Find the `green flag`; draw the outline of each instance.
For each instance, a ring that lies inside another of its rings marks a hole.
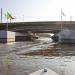
[[[14,19],[14,17],[12,17],[12,16],[8,11],[6,15],[5,13],[6,18],[12,20],[10,19]]]

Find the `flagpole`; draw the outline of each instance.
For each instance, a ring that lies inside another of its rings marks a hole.
[[[62,9],[61,11],[61,31],[62,29]]]
[[[6,29],[8,32],[8,19],[7,21],[7,25]]]
[[[8,16],[7,17],[7,22],[6,29],[8,32]],[[7,14],[8,15],[8,12]]]
[[[70,16],[70,21],[72,21],[72,16]]]
[[[2,7],[1,9],[1,24],[2,22]]]

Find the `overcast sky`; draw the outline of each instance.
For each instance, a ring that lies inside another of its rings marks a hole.
[[[3,10],[3,21],[7,21],[6,20],[5,16],[4,16],[7,11],[12,14],[15,18],[13,21],[57,21],[61,20],[61,8],[62,10],[65,14],[67,16],[62,16],[62,20],[65,21],[63,20],[68,20],[69,21],[71,19],[71,20],[75,20],[75,1],[73,0],[0,0],[0,8],[4,9]],[[70,17],[71,15],[73,17],[70,18]]]

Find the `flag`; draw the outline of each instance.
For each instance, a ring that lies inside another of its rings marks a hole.
[[[5,13],[5,16],[6,18],[12,20],[10,19],[14,19],[14,17],[12,17],[12,16],[8,11],[6,15]]]

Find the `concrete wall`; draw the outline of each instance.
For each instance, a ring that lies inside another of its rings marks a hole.
[[[7,42],[15,42],[15,32],[8,31],[7,34]]]
[[[15,32],[7,31],[2,30],[1,32],[0,30],[0,42],[15,42]]]

